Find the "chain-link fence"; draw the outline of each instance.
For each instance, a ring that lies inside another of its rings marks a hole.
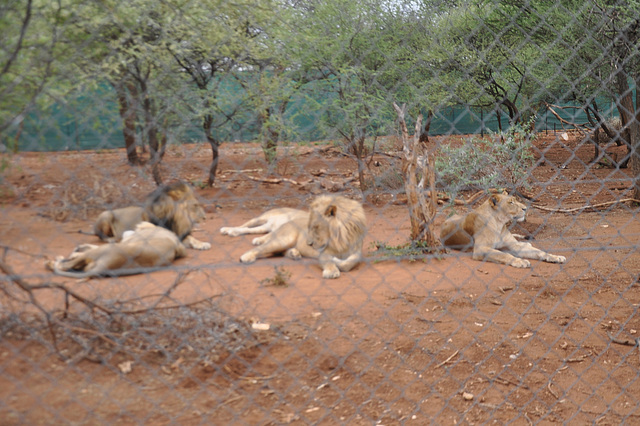
[[[0,67],[0,199],[0,424],[578,424],[633,424],[640,421],[638,252],[638,103],[637,97],[639,6],[634,2],[420,2],[254,1],[244,4],[204,0],[176,2],[27,1],[0,5],[3,40]],[[431,226],[438,236],[446,220],[473,210],[484,212],[454,229],[475,232],[476,250],[458,250],[424,243]],[[339,243],[358,241],[358,231],[344,231],[357,215],[349,202],[313,207],[312,202],[329,193],[361,204],[368,222],[360,261],[350,270]],[[407,188],[407,171],[418,163],[418,196],[437,203],[435,218],[414,241],[410,210],[417,205]],[[269,221],[270,233],[237,235],[221,228],[236,227],[273,208],[291,208],[281,228]],[[422,155],[405,152],[393,104],[403,105],[410,130],[422,115],[415,137]],[[81,151],[42,152],[47,139],[76,150],[90,134],[107,141],[116,131],[124,142],[116,150],[99,143]],[[107,229],[130,228],[143,219],[168,228],[140,227],[133,233],[97,236]],[[458,126],[466,117],[476,125],[460,136]],[[501,199],[503,189],[516,196],[517,203]],[[59,111],[74,111],[67,123],[60,119]],[[436,178],[433,187],[426,185],[430,169]],[[258,259],[267,246],[276,255]]]

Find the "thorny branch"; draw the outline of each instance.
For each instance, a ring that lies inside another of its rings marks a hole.
[[[68,332],[68,336],[89,335],[119,350],[125,349],[122,343],[111,337],[119,334],[108,331],[109,327],[101,321],[97,311],[105,315],[109,322],[119,318],[163,310],[191,307],[205,303],[222,295],[218,294],[186,304],[181,303],[161,305],[164,301],[171,300],[171,295],[185,280],[192,271],[180,272],[172,284],[164,291],[156,296],[156,300],[148,307],[134,310],[124,310],[111,307],[96,302],[77,293],[63,284],[54,282],[46,282],[35,284],[28,283],[19,275],[14,270],[4,259],[0,259],[0,271],[6,275],[5,281],[12,283],[28,297],[28,302],[42,314],[46,321],[53,346],[59,357],[65,361],[70,360],[77,361],[84,359],[99,361],[89,356],[96,348],[85,348],[73,356],[65,356],[59,345],[58,339],[59,329]],[[68,304],[65,302],[65,309],[62,315],[56,315],[54,310],[48,309],[42,305],[36,296],[36,290],[60,290],[64,295],[66,300],[72,298],[88,308],[92,321],[88,322],[83,321],[84,326],[80,327],[73,323],[75,318],[69,317]],[[116,302],[120,306],[132,305],[138,298]],[[7,297],[15,299],[16,295],[10,293],[5,285],[0,288]],[[78,339],[74,338],[76,344]]]

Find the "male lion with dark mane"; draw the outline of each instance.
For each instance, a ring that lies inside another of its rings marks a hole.
[[[134,231],[125,231],[120,242],[101,245],[83,244],[78,246],[68,258],[59,257],[54,261],[47,261],[46,266],[58,275],[75,278],[84,278],[102,276],[111,276],[128,275],[145,272],[150,269],[170,265],[174,259],[186,256],[186,249],[175,233],[167,229],[143,221],[138,224]]]
[[[565,263],[567,258],[547,253],[534,247],[530,243],[517,241],[507,227],[508,223],[512,221],[521,222],[525,220],[526,206],[506,193],[500,194],[494,194],[486,201],[476,209],[464,215],[455,215],[447,219],[441,227],[441,238],[445,246],[463,250],[473,250],[473,259],[489,261],[508,265],[519,268],[527,268],[531,266],[527,259],[535,259],[553,263]]]
[[[105,211],[100,214],[94,226],[94,234],[104,241],[115,242],[120,241],[125,231],[134,229],[137,224],[143,221],[147,221],[167,229],[173,231],[184,244],[188,247],[200,250],[205,250],[211,247],[210,243],[200,241],[191,235],[194,225],[205,219],[205,213],[203,208],[196,198],[194,193],[190,186],[183,182],[177,182],[172,184],[159,187],[148,196],[143,207],[134,206]]]
[[[320,195],[311,203],[308,215],[300,216],[284,224],[262,238],[259,245],[241,256],[240,261],[244,263],[252,263],[258,258],[268,257],[282,253],[289,258],[298,259],[302,257],[317,258],[323,271],[323,278],[336,278],[340,276],[340,272],[347,272],[354,268],[362,259],[362,250],[363,242],[366,231],[366,217],[362,206],[359,202],[340,196]]]

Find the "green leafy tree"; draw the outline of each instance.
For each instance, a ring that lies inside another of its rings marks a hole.
[[[180,12],[170,3],[156,4],[147,0],[135,0],[127,2],[112,1],[92,2],[77,2],[71,10],[71,14],[65,35],[69,43],[78,50],[70,62],[77,71],[71,75],[80,81],[82,90],[94,87],[107,80],[115,90],[123,125],[123,130],[128,159],[131,164],[137,164],[139,160],[136,149],[136,138],[137,134],[149,145],[151,168],[156,184],[162,183],[159,167],[168,139],[172,134],[169,129],[177,122],[180,112],[177,101],[182,94],[182,88],[171,57],[164,47],[170,40],[165,28]]]
[[[0,44],[0,144],[5,143],[10,150],[16,151],[26,113],[35,106],[40,96],[44,92],[55,71],[55,57],[60,48],[59,39],[60,25],[64,18],[61,2],[47,2],[36,0],[27,0],[23,2],[5,2],[0,5],[0,31],[4,40]]]
[[[363,191],[367,189],[367,183],[365,179],[366,159],[371,150],[365,143],[381,134],[390,134],[394,123],[394,113],[391,107],[394,101],[407,102],[412,108],[419,104],[420,90],[426,84],[418,82],[417,71],[428,34],[424,27],[417,28],[418,19],[410,21],[408,17],[415,14],[414,8],[408,3],[389,1],[376,1],[342,2],[341,1],[303,2],[305,14],[297,29],[300,68],[314,73],[323,78],[323,83],[316,86],[325,92],[323,105],[326,109],[322,117],[322,123],[329,137],[336,134],[341,138],[345,152],[353,156],[357,162],[360,185]],[[415,39],[417,34],[423,34],[424,40]]]
[[[219,160],[219,146],[221,141],[214,131],[235,119],[250,106],[259,105],[258,112],[262,124],[275,133],[276,126],[272,124],[271,104],[254,101],[249,97],[272,92],[271,90],[256,91],[254,81],[263,82],[269,73],[273,74],[278,67],[272,41],[273,34],[279,29],[278,4],[271,0],[254,0],[241,6],[218,0],[199,0],[190,3],[189,12],[181,15],[166,29],[172,40],[165,46],[195,88],[191,94],[190,111],[201,120],[205,136],[212,149],[212,160],[207,183],[213,185]],[[234,94],[224,93],[231,87],[237,88]]]

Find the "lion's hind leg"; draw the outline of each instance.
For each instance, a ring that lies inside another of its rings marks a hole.
[[[92,244],[79,244],[73,251],[70,255],[69,258],[74,258],[83,253],[85,253],[91,250],[97,249],[99,246]]]
[[[283,253],[296,248],[299,233],[301,232],[293,221],[282,226],[275,231],[269,234],[267,239],[260,245],[259,245],[245,253],[240,258],[241,263],[253,263],[256,259],[274,256],[274,255]]]
[[[238,236],[246,234],[253,234],[269,232],[269,230],[263,230],[263,226],[266,226],[267,220],[260,217],[254,218],[241,225],[237,227],[224,227],[220,228],[220,233],[224,235],[234,236]]]
[[[254,238],[252,241],[252,245],[256,246],[264,244],[270,237],[270,234],[267,234],[262,236]]]
[[[101,213],[98,217],[94,225],[94,234],[99,237],[103,241],[109,241],[114,240],[115,236],[115,231],[113,226],[114,220],[114,214],[110,209]]]

